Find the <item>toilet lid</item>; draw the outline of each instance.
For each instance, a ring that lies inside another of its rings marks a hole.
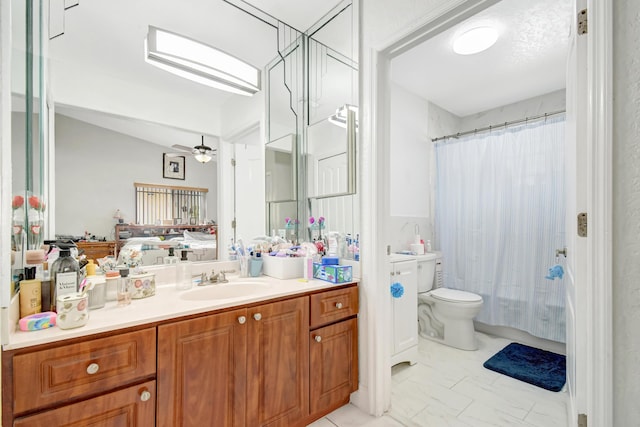
[[[479,295],[464,291],[446,288],[439,288],[434,290],[430,293],[433,297],[441,300],[453,302],[479,302],[483,300]]]

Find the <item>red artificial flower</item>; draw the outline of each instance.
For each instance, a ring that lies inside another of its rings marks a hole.
[[[17,195],[13,197],[12,204],[12,208],[15,209],[22,207],[24,203],[24,199],[22,196],[18,195]]]
[[[30,207],[37,210],[44,210],[44,205],[37,196],[30,196],[28,200],[29,202]]]

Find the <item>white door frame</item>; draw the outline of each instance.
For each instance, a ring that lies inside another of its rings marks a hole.
[[[387,247],[389,243],[389,170],[387,162],[390,142],[390,90],[389,67],[393,57],[423,40],[497,2],[497,0],[452,0],[444,7],[423,21],[420,27],[398,34],[384,45],[360,51],[360,92],[361,136],[361,203],[363,240],[361,244],[362,260],[362,285],[364,302],[361,313],[363,327],[360,332],[360,344],[363,348],[361,366],[361,392],[353,398],[354,402],[374,415],[380,415],[389,408],[391,383],[388,350],[390,311],[386,303],[387,281],[379,278],[390,277]],[[589,71],[586,97],[589,101],[587,128],[587,145],[590,175],[587,183],[589,220],[587,288],[587,307],[579,308],[586,310],[589,321],[586,354],[577,356],[586,358],[587,382],[582,390],[587,394],[587,411],[590,425],[607,426],[613,423],[612,380],[612,254],[611,229],[612,207],[611,193],[612,183],[612,0],[588,0],[589,25],[587,66]]]

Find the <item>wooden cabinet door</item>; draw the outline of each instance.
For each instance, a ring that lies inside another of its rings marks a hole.
[[[340,406],[349,402],[350,394],[358,388],[358,352],[357,319],[353,318],[335,324],[314,330],[310,334],[310,410],[311,414],[323,415]]]
[[[80,426],[103,427],[153,427],[155,423],[155,403],[156,385],[154,380],[148,382],[103,395],[74,404],[43,412],[35,415],[18,418],[14,422],[14,427],[76,427]]]
[[[272,303],[248,309],[247,384],[247,427],[290,427],[302,424],[301,420],[308,415],[309,401],[308,379],[309,353],[308,331],[309,325],[309,297],[300,297],[284,301]]]
[[[171,427],[194,426],[238,427],[245,426],[246,398],[245,389],[246,343],[247,339],[246,308],[229,312],[158,326],[158,394],[157,425]]]

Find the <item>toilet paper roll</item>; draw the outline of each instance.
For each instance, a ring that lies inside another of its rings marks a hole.
[[[414,243],[410,245],[410,251],[414,252],[418,255],[423,255],[424,253],[424,245],[420,243]]]

